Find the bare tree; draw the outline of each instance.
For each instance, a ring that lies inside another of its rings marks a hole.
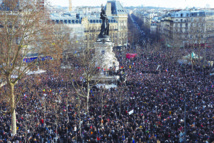
[[[84,49],[79,49],[79,55],[74,55],[72,56],[70,61],[69,62],[71,66],[72,64],[69,74],[68,78],[71,80],[73,87],[75,90],[76,94],[80,97],[86,98],[87,102],[87,111],[88,113],[89,105],[89,99],[91,87],[97,83],[92,83],[93,78],[99,75],[98,67],[96,67],[96,63],[98,59],[94,59],[94,54],[93,49],[86,48]],[[99,61],[100,63],[103,61]]]
[[[55,46],[50,45],[53,43],[52,38],[52,26],[48,24],[48,12],[44,10],[41,10],[40,1],[34,0],[27,0],[29,1],[22,0],[18,2],[17,0],[12,0],[10,1],[3,1],[6,2],[2,6],[3,11],[0,11],[0,23],[1,27],[0,40],[0,72],[4,79],[6,79],[8,90],[9,92],[7,96],[8,100],[10,103],[10,112],[12,116],[12,134],[15,135],[16,133],[16,99],[18,99],[15,93],[15,89],[14,88],[18,81],[24,77],[27,72],[36,66],[37,62],[36,60],[29,62],[31,63],[27,63],[23,60],[30,54],[36,53],[40,56],[44,56],[48,55],[54,57],[52,56],[53,52],[55,55],[59,52],[55,50]]]

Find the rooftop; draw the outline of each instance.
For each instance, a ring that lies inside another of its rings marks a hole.
[[[58,24],[60,23],[67,24],[81,24],[82,22],[82,18],[83,18],[87,17],[89,22],[92,23],[102,23],[102,20],[101,20],[99,15],[81,15],[74,13],[65,13],[61,14],[57,13],[52,13],[50,18],[51,18],[52,21]],[[108,15],[109,23],[117,23],[117,21],[113,18],[115,17],[109,16]]]
[[[111,3],[111,11],[113,15],[123,14],[127,14],[126,11],[121,4],[120,1],[114,0],[111,0],[107,1],[107,3]],[[105,8],[106,10],[106,7]]]

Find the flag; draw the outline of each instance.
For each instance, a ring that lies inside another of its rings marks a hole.
[[[45,92],[45,89],[43,89],[43,92]]]
[[[97,141],[100,141],[100,139],[101,138],[97,137]]]

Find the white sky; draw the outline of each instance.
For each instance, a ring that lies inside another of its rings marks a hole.
[[[148,6],[154,6],[159,7],[157,6],[163,7],[178,8],[195,7],[205,7],[208,3],[210,6],[210,7],[214,8],[214,0],[120,0],[120,1],[123,5],[124,6],[141,6],[139,5]],[[72,5],[75,6],[100,6],[101,4],[105,5],[107,1],[108,0],[72,0]],[[64,6],[68,7],[69,4],[69,0],[47,0],[53,5],[57,5]]]

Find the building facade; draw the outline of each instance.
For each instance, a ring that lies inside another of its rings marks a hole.
[[[214,11],[200,10],[194,9],[190,9],[188,10],[174,10],[168,13],[161,21],[161,26],[160,30],[161,36],[165,39],[166,45],[171,46],[184,46],[191,45],[189,46],[198,45],[203,45],[207,43],[208,43],[208,39],[214,36],[214,26],[213,22],[214,16]]]
[[[109,0],[106,5],[105,8],[107,16],[109,16],[116,20],[117,21],[117,25],[118,29],[117,34],[115,37],[117,37],[116,41],[113,43],[117,46],[127,46],[128,36],[127,38],[128,32],[128,15],[126,11],[123,7],[119,1],[115,0]]]
[[[84,46],[88,48],[94,48],[94,43],[96,40],[100,32],[102,21],[100,18],[100,11],[101,7],[97,12],[88,8],[84,7],[82,11],[86,11],[90,10],[92,12],[90,13],[78,13],[81,8],[75,9],[78,11],[64,14],[52,14],[52,15],[51,19],[53,23],[58,24],[62,24],[71,28],[72,34],[75,34],[84,41]],[[122,6],[119,1],[108,1],[105,7],[106,13],[108,17],[110,26],[109,29],[109,35],[111,39],[111,40],[114,44],[114,46],[126,46],[127,44],[127,37],[128,27],[127,25],[128,15],[125,10]]]
[[[98,17],[86,17],[82,19],[82,25],[84,25],[84,35],[85,47],[92,48],[94,48],[94,44],[97,39],[98,35],[100,34],[100,30],[102,22],[102,20]],[[110,22],[109,31],[109,35],[111,39],[111,40],[116,46],[116,40],[118,37],[117,38],[118,28],[118,24],[117,24],[118,22],[113,18],[109,17],[109,24]]]

